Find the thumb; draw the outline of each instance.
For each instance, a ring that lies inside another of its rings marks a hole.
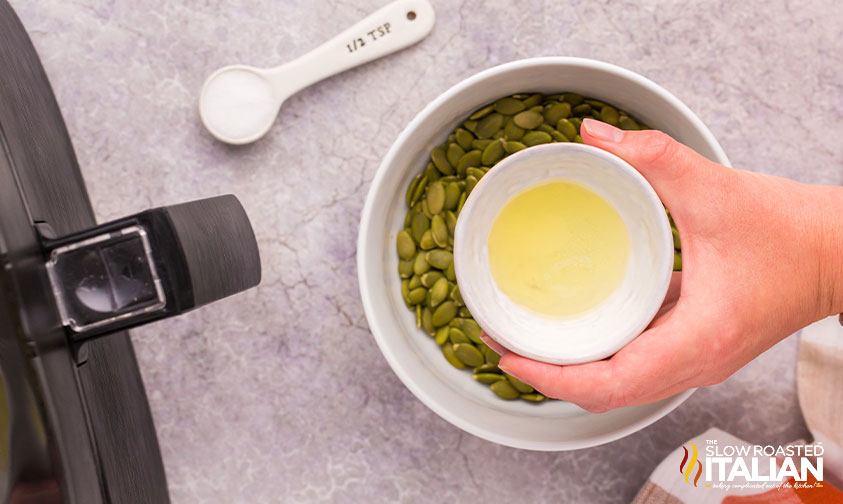
[[[687,209],[699,208],[696,202],[703,203],[702,199],[714,189],[728,186],[735,171],[709,160],[662,132],[654,130],[638,131],[625,131],[603,122],[592,119],[584,119],[581,128],[581,136],[584,142],[612,153],[625,160],[642,174],[654,188],[659,197],[675,217],[679,217]]]

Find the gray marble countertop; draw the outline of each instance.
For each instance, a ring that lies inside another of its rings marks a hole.
[[[358,219],[370,181],[383,155],[406,123],[429,101],[464,77],[501,62],[539,55],[572,55],[597,58],[631,68],[665,86],[693,109],[714,132],[735,166],[818,183],[843,183],[843,36],[843,11],[834,0],[775,1],[528,1],[432,0],[439,16],[433,33],[418,46],[322,82],[291,98],[267,138],[249,147],[231,148],[214,141],[201,127],[196,110],[197,93],[205,77],[218,66],[239,62],[267,66],[295,58],[384,4],[387,0],[329,1],[273,0],[209,0],[204,2],[103,0],[12,0],[38,49],[71,133],[98,219],[105,220],[156,206],[227,193],[237,194],[251,217],[260,244],[264,273],[260,287],[180,317],[132,331],[156,424],[173,502],[444,502],[464,498],[476,502],[628,502],[660,459],[678,445],[714,425],[752,442],[783,443],[808,435],[797,405],[794,382],[796,338],[786,339],[720,385],[700,390],[672,414],[638,433],[605,446],[569,453],[537,453],[502,447],[461,432],[418,402],[389,369],[368,331],[356,283],[355,247]]]

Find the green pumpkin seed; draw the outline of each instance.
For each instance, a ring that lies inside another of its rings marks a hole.
[[[563,93],[562,97],[563,101],[569,103],[572,107],[576,106],[580,104],[584,101],[584,97],[577,93]]]
[[[453,236],[455,232],[456,222],[457,224],[457,219],[454,213],[450,210],[445,213],[445,220],[448,231],[451,236]]]
[[[466,189],[464,194],[469,196],[471,192],[476,185],[478,181],[476,177],[470,175],[466,177]]]
[[[421,287],[408,291],[408,302],[412,305],[416,305],[421,303],[425,300],[428,290],[422,287]]]
[[[527,109],[538,105],[541,103],[543,97],[541,93],[536,93],[531,95],[523,100],[524,105]]]
[[[430,298],[429,307],[434,308],[441,304],[448,296],[449,292],[449,287],[448,280],[443,277],[436,282],[430,290]]]
[[[581,136],[579,134],[574,137],[573,141],[580,144],[584,143],[584,142]]]
[[[497,112],[502,114],[509,115],[517,114],[518,113],[525,109],[525,104],[520,100],[510,97],[505,97],[496,101],[494,105]]]
[[[580,117],[590,115],[592,111],[592,106],[586,103],[581,104],[576,106],[572,108],[573,115]]]
[[[419,242],[419,247],[423,250],[430,250],[436,248],[437,245],[434,240],[430,228],[423,233],[423,234]]]
[[[501,371],[497,365],[493,364],[486,363],[480,366],[479,366],[474,369],[474,373],[478,374],[483,373],[495,373],[500,375]]]
[[[543,112],[544,122],[552,125],[557,123],[560,119],[569,117],[571,114],[571,104],[564,102],[552,105]]]
[[[486,172],[481,168],[476,167],[472,167],[467,169],[467,176],[470,176],[475,178],[479,181],[485,174]]]
[[[430,210],[430,208],[427,201],[427,197],[420,202],[422,211],[427,218],[430,219],[432,218],[433,214]]]
[[[536,128],[543,123],[544,120],[541,113],[531,110],[527,110],[517,114],[512,118],[515,125],[526,130],[531,130]]]
[[[404,229],[397,234],[396,241],[397,253],[402,260],[410,260],[415,256],[416,248],[415,243],[409,232]]]
[[[680,239],[677,228],[671,228],[673,237],[674,248],[677,250],[681,250],[681,244]]]
[[[624,130],[636,130],[640,129],[638,123],[633,119],[627,116],[620,116],[618,123],[619,127]]]
[[[484,148],[494,141],[490,138],[485,139],[477,139],[472,142],[472,149],[481,151],[481,155]]]
[[[431,232],[433,240],[438,247],[443,247],[447,246],[448,236],[449,236],[447,226],[442,216],[436,214],[431,221]]]
[[[408,204],[408,206],[413,206],[418,200],[427,188],[428,181],[428,177],[424,174],[416,186]]]
[[[491,384],[490,388],[494,392],[500,397],[507,400],[512,400],[518,398],[519,394],[515,388],[506,380],[500,380]]]
[[[504,144],[504,149],[506,153],[511,154],[517,152],[526,148],[526,145],[520,142],[516,141],[509,141]]]
[[[510,383],[518,392],[523,394],[530,393],[534,392],[534,388],[531,386],[523,382],[512,376],[507,374],[506,378]]]
[[[444,274],[441,272],[433,270],[435,271],[430,271],[421,276],[421,285],[427,288],[431,288],[438,280],[444,278]]]
[[[421,305],[416,305],[415,309],[416,311],[416,324],[417,328],[421,329],[422,325],[421,318],[422,320],[422,309]]]
[[[444,326],[436,330],[435,339],[436,343],[441,346],[448,340],[449,336],[450,328],[446,326]]]
[[[445,200],[445,188],[441,181],[438,181],[431,183],[428,189],[426,200],[429,210],[432,215],[435,215],[441,212],[443,208]]]
[[[450,166],[455,167],[461,157],[465,154],[465,150],[459,145],[455,143],[451,143],[446,152],[446,156]]]
[[[487,165],[492,165],[504,157],[505,151],[504,149],[505,141],[501,139],[500,140],[493,142],[486,147],[483,151],[481,159],[482,164]],[[470,169],[468,173],[470,174]]]
[[[487,345],[484,351],[484,356],[488,365],[492,366],[496,366],[499,364],[501,357],[499,354],[489,347]]]
[[[453,254],[447,250],[438,249],[429,251],[425,255],[426,263],[440,270],[444,270],[453,262]]]
[[[461,293],[458,285],[455,285],[452,290],[449,296],[451,300],[452,300],[459,306],[464,306],[464,301],[461,295]]]
[[[471,143],[474,139],[474,135],[467,130],[462,128],[458,128],[455,133],[455,139],[458,145],[465,151],[470,150]]]
[[[413,275],[410,279],[409,283],[409,287],[411,290],[422,286],[421,277],[424,275],[417,275],[413,274]]]
[[[522,139],[522,143],[528,147],[541,144],[548,143],[552,142],[552,137],[548,133],[541,131],[531,131],[526,133]]]
[[[430,162],[425,169],[425,175],[429,181],[427,182],[432,182],[439,179],[441,177],[441,173],[435,167],[434,163]]]
[[[508,140],[512,140],[517,141],[521,139],[525,133],[526,130],[516,125],[514,121],[510,119],[505,126],[503,136]]]
[[[414,262],[411,258],[411,260],[403,260],[399,261],[398,268],[400,278],[410,278],[413,274],[413,266]]]
[[[466,153],[460,160],[457,165],[457,172],[460,177],[464,177],[466,173],[467,168],[472,167],[481,166],[482,150],[476,149]]]
[[[451,325],[460,329],[468,336],[471,341],[477,344],[483,343],[480,337],[482,331],[479,325],[474,320],[467,318],[457,318],[452,321]]]
[[[457,205],[459,200],[460,192],[459,184],[455,182],[449,182],[445,187],[445,197],[443,207],[443,209],[447,210],[451,210],[455,209]]]
[[[467,120],[463,122],[463,127],[468,131],[473,133],[476,129],[478,122],[479,121],[473,120]]]
[[[556,128],[558,132],[562,134],[570,141],[576,136],[577,132],[577,128],[572,122],[565,118],[559,120],[556,124]]]
[[[459,307],[458,312],[458,316],[462,318],[467,318],[471,317],[471,315],[467,307],[462,306],[464,307]]]
[[[469,120],[477,120],[482,118],[486,116],[492,112],[495,108],[494,104],[489,104],[479,109],[472,114],[469,118]]]
[[[453,261],[446,269],[444,273],[446,278],[450,281],[452,282],[456,282],[456,279],[454,266]]]
[[[492,135],[503,127],[504,120],[504,116],[498,113],[491,113],[479,121],[475,133],[479,139],[483,139],[490,138]]]
[[[674,258],[673,271],[681,271],[682,269],[682,257],[680,252],[676,251],[674,253]]]
[[[448,362],[453,366],[458,369],[464,369],[465,366],[456,356],[453,349],[453,345],[449,343],[444,343],[442,347],[442,351],[443,355]]]
[[[414,204],[413,197],[415,190],[422,178],[422,173],[418,173],[414,178],[408,188],[405,199],[407,206],[410,207]]]
[[[435,328],[432,322],[432,314],[431,310],[427,307],[423,307],[422,312],[421,320],[422,328],[429,334],[435,334]]]
[[[457,305],[451,301],[445,301],[436,308],[432,315],[432,322],[435,327],[437,327],[448,324],[457,314]]]
[[[528,394],[520,394],[519,397],[524,400],[531,402],[541,402],[547,400],[547,397],[539,393],[530,393]]]
[[[411,223],[411,234],[413,239],[417,242],[420,240],[424,232],[428,230],[430,226],[430,222],[426,215],[422,212],[415,214]]]
[[[460,330],[456,328],[446,326],[442,326],[448,328],[449,332],[449,338],[451,342],[455,344],[466,343],[470,343],[470,341],[464,333]]]
[[[401,289],[402,297],[405,303],[408,307],[412,307],[409,296],[410,291],[409,286],[409,280],[404,279],[401,283]]]
[[[602,107],[600,114],[601,114],[601,120],[605,122],[614,126],[618,126],[619,122],[619,115],[617,109],[607,105]]]
[[[586,98],[588,99],[583,100],[594,108],[599,109],[601,109],[607,106],[608,105],[604,102],[591,98]]]
[[[555,130],[550,133],[553,140],[557,142],[568,142],[569,140],[562,134]]]
[[[436,168],[439,172],[445,175],[450,175],[454,173],[453,168],[450,164],[448,160],[447,156],[444,150],[440,147],[435,147],[431,152],[431,157],[432,161]]]
[[[476,347],[469,343],[461,343],[453,346],[454,353],[459,360],[468,366],[475,367],[483,364],[484,360],[482,355]]]
[[[488,373],[479,373],[472,375],[473,379],[479,382],[487,384],[491,384],[501,380],[505,379],[502,374]]]
[[[459,203],[458,203],[456,215],[458,216],[460,212],[463,207],[469,193],[465,192],[465,191],[461,194]]]
[[[426,253],[420,250],[417,254],[415,259],[413,268],[414,274],[421,276],[429,270],[431,266],[426,259]]]

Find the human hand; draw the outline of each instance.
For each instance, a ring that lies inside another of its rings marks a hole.
[[[710,161],[659,131],[624,131],[588,118],[582,124],[581,135],[585,143],[618,155],[642,173],[670,211],[681,236],[683,271],[675,274],[663,308],[645,332],[608,359],[590,363],[561,366],[539,362],[508,352],[485,335],[483,340],[502,355],[500,369],[531,385],[547,396],[567,400],[593,412],[654,402],[693,387],[717,384],[777,342],[810,323],[843,310],[843,286],[841,280],[843,247],[835,242],[843,242],[843,190],[837,187],[808,185],[778,177],[729,168]]]

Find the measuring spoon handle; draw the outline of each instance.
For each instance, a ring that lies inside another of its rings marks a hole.
[[[434,9],[427,0],[396,0],[378,10],[315,49],[297,59],[268,71],[269,77],[280,92],[283,99],[310,85],[336,74],[400,50],[418,42],[427,36],[433,28],[435,17]]]

